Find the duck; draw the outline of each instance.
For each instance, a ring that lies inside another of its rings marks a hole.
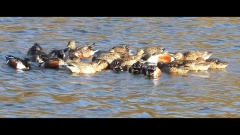
[[[93,62],[94,61],[98,59],[99,55],[106,53],[110,53],[108,51],[104,50],[99,50],[98,52],[94,53],[94,54],[91,61]]]
[[[7,55],[5,56],[6,60],[6,64],[11,67],[19,70],[23,70],[28,71],[26,70],[31,70],[31,63],[30,58],[26,58],[22,59],[11,55]]]
[[[107,60],[101,59],[97,59],[91,63],[95,70],[98,72],[105,70],[109,68],[109,64]]]
[[[93,61],[97,59],[101,59],[106,60],[109,62],[107,63],[112,63],[113,60],[117,59],[121,59],[121,58],[120,54],[112,52],[105,52],[107,53],[103,52],[105,53],[101,53],[98,55],[93,57],[92,60]]]
[[[166,52],[156,52],[152,54],[148,52],[145,52],[142,57],[143,60],[149,63],[153,63],[153,64],[157,65],[158,62],[162,62],[167,63],[174,61],[175,59],[173,56]]]
[[[67,53],[66,59],[64,60],[70,59],[71,61],[74,57],[78,57],[80,59],[84,58],[82,51],[76,47],[76,44],[74,40],[70,40],[67,45],[67,49],[68,47],[69,49]]]
[[[159,52],[164,52],[165,50],[165,48],[159,45],[155,45],[157,46],[150,46],[142,48],[140,48],[144,50],[144,52],[149,52],[147,53],[153,54]]]
[[[131,56],[127,57],[121,58],[122,60],[122,64],[126,65],[128,67],[132,66],[132,65],[138,61],[143,61],[140,59],[135,59],[135,57],[134,56]]]
[[[69,48],[64,48],[66,49],[59,49],[61,50],[54,49],[50,52],[49,53],[48,55],[53,58],[59,58],[64,59],[66,56],[65,52],[66,54],[69,50]]]
[[[116,73],[120,73],[122,71],[127,71],[128,68],[127,65],[125,65],[123,60],[121,59],[116,59],[112,61],[109,66],[109,69]]]
[[[128,53],[122,54],[111,52],[114,53],[114,56],[110,58],[111,64],[113,60],[117,59],[121,59],[123,61],[121,61],[123,65],[126,65],[127,67],[128,68],[138,61],[143,61],[142,58],[142,54],[145,52],[141,51],[139,51],[135,54],[126,54]]]
[[[69,52],[70,54],[68,55],[71,55],[72,52],[76,57],[77,55],[80,59],[83,58],[87,58],[92,57],[95,53],[99,51],[100,50],[94,50],[95,43],[94,43],[91,45],[82,46],[76,47],[76,44],[74,40],[70,40],[72,41],[69,41],[67,47],[69,48]],[[74,56],[70,57],[73,58],[73,57]]]
[[[202,57],[199,57],[195,60],[190,60],[176,61],[174,62],[178,62],[181,63],[189,68],[189,70],[194,71],[205,71],[209,69],[210,67],[210,63],[206,62]]]
[[[228,62],[222,61],[216,58],[209,58],[211,59],[207,59],[206,62],[210,63],[210,67],[208,68],[213,69],[224,69],[228,66]]]
[[[131,51],[128,45],[118,45],[120,46],[115,46],[110,49],[109,52],[110,52],[114,53],[112,52],[119,53],[129,53],[127,54],[131,53],[132,49]]]
[[[157,63],[158,68],[162,71],[164,72],[171,73],[183,74],[187,74],[190,70],[189,71],[189,66],[182,64],[184,63],[179,63],[172,61],[174,62],[167,63],[161,62]]]
[[[92,45],[88,45],[77,47],[77,50],[79,50],[83,53],[83,57],[85,58],[89,58],[92,57],[95,53],[99,51],[100,50],[94,50],[95,44],[94,42]]]
[[[129,67],[129,73],[134,74],[142,74],[143,72],[142,71],[144,64],[142,62],[138,61],[137,62],[133,64],[133,65]]]
[[[36,52],[44,52],[43,48],[38,44],[40,43],[36,43],[28,50],[27,55],[30,56],[35,55]]]
[[[29,56],[31,62],[35,62],[40,63],[38,62],[42,60],[39,59],[46,59],[50,58],[50,55],[46,54],[41,46],[37,43],[36,43],[28,50],[27,55],[28,56]]]
[[[34,53],[31,57],[30,55],[29,57],[32,63],[33,62],[39,63],[47,59],[51,58],[52,57],[44,52],[38,51],[36,51],[35,54]]]
[[[147,77],[154,78],[158,78],[162,75],[162,71],[155,65],[150,65],[152,64],[144,66],[143,65],[143,70],[142,68],[143,74]]]
[[[199,57],[201,57],[205,60],[209,58],[212,54],[212,52],[210,51],[200,51],[194,50],[196,51],[188,51],[183,53],[179,52],[177,52],[175,53],[176,59],[177,60],[195,60]]]
[[[142,59],[144,52],[143,50],[138,50],[136,54],[128,54],[120,55],[121,59],[123,59],[124,60],[126,65],[130,66],[137,62],[138,61],[140,61]]]
[[[60,58],[48,58],[43,60],[41,59],[40,58],[39,62],[38,66],[42,68],[58,69],[66,69],[67,63],[66,63]]]
[[[77,58],[79,57],[74,57],[71,63],[67,63],[69,64],[66,66],[72,73],[87,74],[93,74],[97,72],[97,69],[95,69],[95,65],[94,67],[91,63],[82,62]]]

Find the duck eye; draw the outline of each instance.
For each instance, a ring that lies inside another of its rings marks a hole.
[[[115,63],[116,65],[120,65],[120,64],[117,60]]]

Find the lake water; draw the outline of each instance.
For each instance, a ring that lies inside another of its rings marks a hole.
[[[0,24],[0,117],[20,118],[18,117],[29,118],[112,118],[118,117],[123,118],[167,118],[230,117],[240,117],[240,18],[236,17],[0,17]],[[107,50],[119,44],[126,44],[131,46],[134,53],[137,48],[153,45],[163,45],[169,52],[195,50],[206,50],[214,52],[212,56],[228,62],[229,64],[225,70],[209,70],[205,72],[190,72],[186,75],[170,75],[163,72],[161,77],[157,79],[147,79],[140,75],[133,75],[126,72],[119,74],[114,73],[109,70],[104,71],[91,75],[83,75],[73,74],[66,70],[41,69],[36,66],[30,71],[20,72],[7,66],[5,62],[5,54],[9,54],[20,57],[24,57],[29,49],[34,43],[38,43],[48,52],[53,48],[61,49],[65,48],[69,40],[75,40],[78,46],[89,44],[96,42],[95,49],[102,50]]]

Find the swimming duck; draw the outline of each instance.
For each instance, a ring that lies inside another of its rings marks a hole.
[[[39,63],[40,58],[41,59],[45,59],[50,58],[50,55],[46,54],[41,46],[37,43],[36,43],[28,50],[27,54],[29,57],[31,62],[35,62]]]
[[[61,50],[54,49],[48,54],[50,57],[55,58],[59,58],[64,59],[66,56],[65,52],[66,54],[69,50],[69,48],[64,48],[66,49],[59,49]]]
[[[67,64],[69,65],[65,66],[73,73],[78,73],[82,74],[80,73],[87,74],[92,74],[97,72],[97,69],[93,68],[96,66],[94,66],[90,63],[81,62],[78,58],[79,57],[74,57],[72,62],[70,63]]]
[[[185,74],[189,71],[189,66],[187,66],[182,63],[178,63],[173,61],[174,62],[167,63],[161,62],[160,61],[157,65],[161,71],[169,73],[172,73]]]
[[[215,69],[225,69],[228,65],[228,63],[224,61],[222,61],[216,58],[209,58],[211,59],[207,59],[206,62],[210,63],[210,67],[208,68]]]
[[[135,63],[130,67],[129,68],[129,73],[136,74],[142,74],[143,72],[142,71],[144,64],[142,62],[138,61]]]
[[[98,57],[100,55],[105,53],[109,53],[109,52],[104,50],[100,50],[95,53],[94,54],[92,58],[92,62],[95,61]]]
[[[67,56],[65,56],[66,58],[64,59],[70,59],[71,61],[74,57],[78,57],[80,59],[84,58],[83,54],[81,50],[77,48],[74,40],[72,40],[68,42],[67,48],[69,48],[68,53],[67,51]]]
[[[125,65],[123,60],[121,59],[117,59],[113,60],[110,64],[109,68],[116,73],[118,73],[122,71],[127,71],[127,66]]]
[[[11,55],[7,55],[5,56],[6,60],[6,64],[13,68],[21,70],[30,70],[31,68],[31,63],[29,58],[26,58],[22,59]]]
[[[30,56],[35,55],[36,52],[44,52],[42,47],[37,43],[36,43],[28,50],[27,55]]]
[[[91,44],[93,45],[88,45],[77,47],[76,49],[81,51],[83,53],[83,57],[86,58],[92,57],[95,53],[99,51],[100,50],[94,50],[95,43]]]
[[[109,52],[111,52],[114,53],[112,52],[119,53],[129,53],[133,50],[130,50],[128,45],[121,45],[123,46],[119,45],[121,46],[116,46],[110,49]]]
[[[121,59],[122,60],[122,64],[127,66],[128,67],[132,66],[132,65],[138,61],[143,61],[141,60],[142,58],[143,51],[141,52],[142,51],[138,52],[136,53],[138,54],[125,54],[127,53],[118,55],[119,53],[115,55],[118,57],[112,57],[112,59],[110,60]],[[120,55],[120,59],[119,57]]]
[[[151,78],[159,78],[160,77],[162,73],[160,69],[155,65],[148,65],[144,66],[142,70],[144,75]]]
[[[145,52],[142,57],[143,60],[147,62],[156,64],[156,66],[158,62],[163,62],[168,63],[173,61],[176,59],[166,52],[157,52],[152,54],[148,52]]]
[[[40,60],[38,66],[42,68],[46,68],[57,69],[66,69],[67,64],[61,59],[59,58],[47,58],[49,59],[45,59],[41,61]]]
[[[73,54],[76,55],[81,59],[82,58],[87,58],[93,56],[95,52],[96,54],[96,52],[100,50],[94,50],[95,43],[94,43],[91,45],[82,46],[76,47],[75,41],[71,40],[72,41],[69,41],[67,46],[70,50],[69,51],[70,54],[68,55],[71,55],[71,53],[75,53]]]
[[[144,51],[145,52],[149,52],[147,53],[153,54],[159,52],[164,52],[165,50],[165,48],[159,45],[155,46],[150,46],[142,48]]]
[[[97,72],[105,70],[109,68],[109,64],[107,60],[99,59],[97,59],[91,63],[94,68]]]
[[[197,70],[201,71],[205,71],[209,69],[210,65],[210,63],[208,63],[201,57],[199,57],[195,60],[183,60],[182,63],[183,65],[188,66],[189,70],[190,70],[199,71]],[[180,63],[182,62],[180,61],[179,61]],[[175,62],[177,62],[176,60]]]
[[[180,53],[182,52],[177,52],[175,55],[177,56],[176,60],[195,60],[199,57],[201,57],[205,60],[209,58],[212,54],[212,52],[208,51],[186,51],[188,52]]]
[[[142,59],[144,52],[142,49],[138,49],[137,53],[135,54],[123,53],[125,54],[120,54],[120,56],[122,59],[126,59],[124,58],[134,60],[138,60]]]
[[[92,62],[93,61],[97,59],[103,59],[108,61],[108,63],[112,63],[112,61],[116,59],[120,59],[121,58],[119,54],[118,53],[114,53],[113,51],[113,53],[109,52],[105,53],[102,53],[97,56],[95,56],[92,58]]]

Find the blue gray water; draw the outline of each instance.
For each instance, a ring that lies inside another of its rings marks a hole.
[[[0,117],[8,117],[13,118],[17,117],[32,118],[64,118],[68,117],[79,118],[86,118],[90,117],[97,118],[109,117],[140,118],[183,117],[187,118],[206,117],[240,117],[240,52],[240,18],[232,17],[228,18],[224,17],[141,17],[137,18],[133,17],[50,17],[0,17],[0,24]],[[5,62],[4,54],[10,54],[20,57],[24,57],[31,46],[37,42],[48,52],[53,48],[61,49],[66,47],[68,40],[75,40],[78,45],[84,45],[96,42],[96,49],[101,50],[107,50],[114,46],[121,44],[125,44],[130,45],[134,53],[137,48],[153,45],[162,45],[169,51],[206,50],[214,52],[212,56],[228,62],[229,66],[224,70],[209,70],[205,72],[190,72],[186,75],[170,75],[165,73],[158,79],[147,79],[140,75],[133,75],[128,73],[116,74],[111,71],[105,71],[91,75],[84,75],[72,74],[67,70],[41,69],[34,66],[32,71],[19,72],[7,66]]]

